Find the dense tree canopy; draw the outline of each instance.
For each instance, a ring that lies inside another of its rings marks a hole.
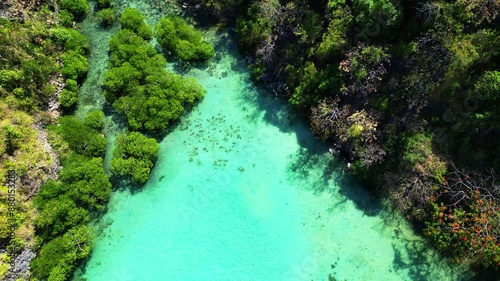
[[[119,30],[110,40],[110,69],[106,72],[104,81],[106,98],[120,112],[127,116],[129,129],[134,130],[154,132],[160,132],[168,127],[170,123],[178,119],[184,111],[184,105],[193,103],[204,95],[205,90],[193,79],[183,78],[164,69],[166,62],[165,58],[160,54],[139,35],[138,30],[130,29]],[[143,17],[137,10],[128,9],[127,15],[122,14],[121,20],[124,27],[133,26],[139,22],[143,22]]]
[[[65,116],[60,119],[60,125],[51,127],[58,132],[69,145],[71,149],[81,154],[89,156],[103,157],[106,146],[106,139],[101,133],[101,128],[96,129],[95,127],[88,126],[85,122],[79,121],[75,116]]]
[[[69,115],[58,120],[59,113],[70,113],[76,106],[79,84],[85,76],[88,68],[87,56],[89,45],[89,40],[74,27],[74,20],[83,18],[88,9],[87,1],[82,0],[27,2],[15,7],[20,9],[14,14],[5,13],[6,5],[1,5],[0,36],[0,134],[0,182],[5,183],[7,176],[13,176],[16,181],[16,202],[14,220],[10,219],[8,210],[12,209],[5,197],[0,201],[0,250],[4,253],[0,259],[0,279],[25,278],[31,274],[24,269],[21,273],[8,271],[8,265],[20,252],[37,251],[37,258],[31,263],[32,277],[38,280],[68,280],[74,269],[90,252],[92,242],[90,230],[85,226],[89,220],[91,213],[96,214],[104,209],[109,198],[111,184],[104,172],[102,158],[107,141],[101,133],[103,118],[103,112],[91,112],[83,122]],[[0,194],[7,194],[7,188],[3,183],[0,187]],[[6,259],[5,249],[13,255]],[[16,236],[11,237],[13,230]]]
[[[105,208],[111,192],[111,185],[108,178],[104,172],[102,158],[88,158],[75,154],[66,161],[64,167],[60,173],[61,181],[65,186],[68,196],[76,202],[80,206],[93,210],[101,210]]]
[[[380,0],[286,0],[187,0],[195,10],[206,7],[210,14],[235,20],[241,50],[249,59],[252,77],[266,84],[273,93],[285,97],[300,114],[309,118],[313,132],[329,144],[332,152],[350,162],[350,170],[386,196],[407,218],[424,226],[423,232],[438,249],[458,261],[498,270],[500,263],[499,187],[496,182],[500,163],[499,133],[500,49],[498,0],[436,0],[402,1]],[[39,170],[48,170],[51,166],[34,127],[53,122],[48,132],[63,165],[59,179],[48,180],[40,189],[34,203],[39,213],[37,217],[26,214],[31,210],[30,200],[38,191],[23,186],[19,208],[18,229],[35,225],[39,252],[31,267],[37,279],[67,280],[78,263],[89,255],[93,237],[86,225],[92,212],[104,210],[110,194],[110,181],[102,169],[106,140],[101,131],[105,114],[100,111],[90,112],[83,121],[68,115],[57,121],[45,110],[59,101],[64,113],[70,113],[77,104],[78,84],[82,82],[88,69],[88,40],[74,28],[74,22],[90,11],[86,0],[42,1],[50,6],[37,6],[37,12],[18,20],[0,19],[0,158],[0,180],[5,181],[6,169],[14,169],[20,176],[40,183],[46,179]],[[129,130],[161,132],[181,116],[185,108],[203,96],[204,90],[195,80],[183,78],[165,70],[166,60],[149,42],[154,32],[137,9],[126,8],[119,19],[122,29],[110,39],[110,63],[104,79],[105,97],[118,112],[127,116]],[[205,61],[214,55],[214,49],[197,30],[178,17],[165,17],[154,27],[158,42],[164,50],[184,61]],[[118,136],[112,164],[113,172],[141,183],[146,181],[160,149],[155,140],[136,132]],[[98,15],[103,25],[112,25],[117,19],[110,0],[97,0]],[[9,243],[5,202],[0,200],[0,245]],[[29,234],[17,240],[22,246],[35,244]],[[66,85],[57,97],[55,82]],[[4,186],[0,186],[0,193],[6,193]]]
[[[198,31],[188,24],[182,19],[178,17],[164,17],[156,24],[156,35],[159,43],[163,48],[177,56],[184,61],[204,61],[210,58],[214,55],[214,50],[211,44],[203,39],[202,33]]]
[[[149,25],[144,22],[144,16],[136,9],[128,7],[122,13],[120,17],[120,23],[123,29],[127,29],[131,30],[135,33],[141,37],[146,40],[150,40],[153,35],[152,29]]]
[[[129,134],[121,134],[116,139],[116,147],[113,153],[113,158],[111,163],[113,172],[118,175],[131,177],[133,181],[140,183],[145,183],[147,180],[156,160],[160,148],[155,139],[146,137],[138,132],[132,132]]]
[[[89,8],[89,7],[86,0],[60,0],[60,2],[61,8],[66,10],[73,14],[73,16],[80,18],[84,16]]]
[[[102,26],[110,26],[114,24],[116,20],[116,17],[114,9],[110,8],[106,8],[97,12],[96,15],[100,22]]]
[[[54,239],[43,246],[40,252],[40,256],[31,263],[32,270],[37,277],[53,281],[60,281],[67,280],[71,275],[78,263],[89,255],[91,251],[93,243],[93,237],[91,229],[85,225],[81,225],[71,229],[62,236]]]

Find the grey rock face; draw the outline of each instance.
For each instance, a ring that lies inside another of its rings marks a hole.
[[[8,271],[5,281],[14,281],[20,278],[22,280],[30,280],[29,276],[29,272],[30,268],[29,266],[32,259],[34,259],[36,255],[35,254],[31,249],[25,248],[24,249],[20,255],[19,254],[16,258],[15,257],[14,268]]]

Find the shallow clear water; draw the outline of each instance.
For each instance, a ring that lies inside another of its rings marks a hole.
[[[118,191],[113,194],[109,211],[96,228],[97,237],[93,253],[81,276],[87,280],[184,280],[459,280],[467,275],[463,269],[451,266],[438,255],[398,216],[385,209],[365,191],[342,175],[341,163],[335,162],[325,146],[315,140],[304,125],[290,114],[284,105],[251,83],[244,61],[235,53],[233,37],[222,31],[216,33],[212,30],[207,34],[217,46],[217,58],[205,66],[191,69],[184,74],[197,78],[207,90],[206,96],[161,143],[160,156],[149,181],[140,192],[132,195],[129,191]],[[102,105],[95,79],[91,84],[88,80],[82,89],[81,98],[89,103],[80,103],[79,114]],[[101,77],[106,58],[106,44],[94,41],[94,52],[105,52],[89,64],[97,69],[89,77]],[[104,40],[111,33],[98,30],[87,20],[82,26],[89,34],[96,34],[92,40]],[[148,7],[145,1],[132,5],[150,13],[152,21],[158,14]],[[110,117],[109,126],[114,125]],[[99,103],[91,102],[94,97]]]

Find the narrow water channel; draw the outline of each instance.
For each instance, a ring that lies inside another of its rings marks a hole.
[[[112,196],[108,212],[96,228],[97,237],[91,258],[75,280],[101,281],[224,280],[288,281],[293,280],[465,280],[467,272],[457,266],[451,266],[427,245],[421,237],[415,234],[402,218],[390,212],[355,183],[345,179],[340,163],[336,163],[326,147],[316,140],[303,123],[295,118],[282,103],[251,82],[244,60],[236,53],[234,37],[223,30],[209,30],[206,34],[216,46],[217,56],[206,65],[189,69],[183,74],[196,78],[207,90],[206,97],[162,140],[160,155],[150,179],[141,192],[117,191]],[[81,91],[78,114],[84,115],[89,109],[102,108],[104,101],[100,95],[100,85],[107,58],[107,40],[113,31],[101,30],[90,16],[80,26],[91,39],[90,73]],[[138,8],[154,23],[160,13],[145,1],[131,1],[120,2],[121,9],[127,5]],[[113,123],[108,121],[108,132],[114,132]]]

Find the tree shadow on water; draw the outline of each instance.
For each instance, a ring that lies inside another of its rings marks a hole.
[[[367,216],[378,216],[384,208],[379,197],[375,193],[358,183],[356,179],[349,175],[342,160],[329,153],[327,147],[312,137],[311,133],[305,128],[296,131],[301,146],[292,157],[287,168],[290,173],[292,179],[299,181],[301,188],[318,193],[328,192],[337,197],[336,200],[332,200],[332,209],[339,207],[345,203],[352,202],[357,209]]]
[[[457,265],[450,264],[449,260],[438,253],[429,243],[424,240],[416,239],[400,239],[397,243],[403,242],[403,246],[392,243],[394,254],[393,265],[394,271],[406,271],[407,275],[413,280],[417,281],[440,280],[473,281],[479,279],[475,276],[465,267],[460,267]]]
[[[362,211],[364,216],[379,216],[384,209],[380,196],[366,186],[361,185],[352,175],[348,174],[341,178],[339,185],[339,193],[349,200],[353,202],[355,206],[358,210]]]
[[[112,191],[114,192],[118,191],[123,192],[128,191],[131,195],[135,195],[143,191],[146,184],[146,183],[142,184],[133,182],[133,181],[125,177],[117,175],[114,175],[110,177],[110,181],[112,184]]]

